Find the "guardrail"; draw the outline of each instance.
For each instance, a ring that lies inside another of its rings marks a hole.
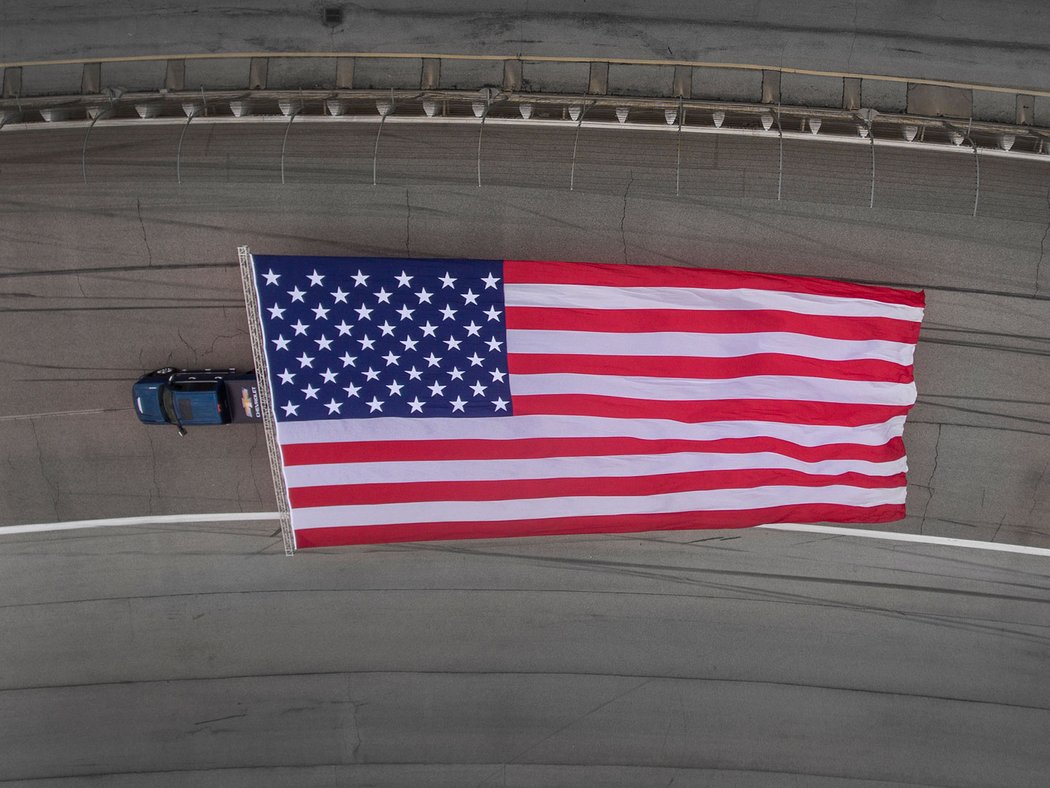
[[[876,203],[876,149],[887,146],[948,152],[971,156],[974,164],[974,216],[981,201],[980,157],[994,155],[1050,164],[1050,130],[1033,124],[1044,110],[1050,111],[1050,93],[869,75],[855,75],[744,65],[538,58],[526,60],[489,57],[302,53],[274,56],[241,53],[170,58],[130,58],[90,63],[55,61],[42,64],[5,64],[0,129],[84,128],[80,170],[86,182],[90,133],[96,125],[185,124],[176,151],[175,179],[182,181],[182,142],[191,123],[286,122],[279,171],[285,182],[285,155],[291,123],[342,122],[377,124],[371,180],[375,183],[380,139],[385,125],[409,123],[477,123],[477,184],[483,185],[482,146],[485,125],[563,126],[576,129],[568,182],[575,187],[577,143],[581,129],[662,130],[667,133],[770,136],[779,139],[776,199],[783,193],[783,140],[800,139],[869,146],[870,207]],[[69,87],[56,77],[26,81],[29,71],[63,68],[66,80],[79,76],[81,91],[28,96],[23,88]],[[1002,118],[1013,111],[1011,122],[973,117],[975,107],[993,108],[984,114]],[[680,192],[681,146],[679,141],[674,193]],[[146,90],[134,87],[155,78],[163,85]],[[470,89],[442,85],[471,83]],[[579,86],[578,93],[556,89]],[[1002,99],[994,107],[987,96]],[[809,98],[809,105],[791,102]]]

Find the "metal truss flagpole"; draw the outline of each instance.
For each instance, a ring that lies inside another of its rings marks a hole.
[[[280,518],[281,531],[286,555],[292,556],[296,549],[295,536],[291,526],[289,503],[276,436],[276,421],[270,393],[268,369],[262,338],[258,299],[250,251],[247,246],[240,246],[238,250],[239,263],[252,348],[269,460]]]

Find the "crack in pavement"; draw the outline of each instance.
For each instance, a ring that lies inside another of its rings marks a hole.
[[[153,261],[151,248],[149,244],[143,219],[140,199],[136,199],[137,214],[144,243],[146,247],[148,258],[148,266],[152,266]]]
[[[935,491],[932,483],[937,470],[939,459],[939,446],[943,424],[937,424],[937,435],[935,443],[933,468],[927,480],[926,486],[929,491],[929,495],[925,504],[920,524],[920,534],[924,534],[924,526],[926,521],[928,508]]]
[[[629,171],[629,179],[623,197],[623,206],[619,229],[620,229],[621,239],[623,250],[623,260],[625,264],[628,262],[627,255],[627,248],[625,232],[625,223],[629,193],[631,187],[633,183],[633,169]]]
[[[1050,216],[1048,216],[1047,224],[1040,242],[1040,252],[1036,267],[1034,284],[1035,286],[1035,294],[1039,294],[1040,286],[1041,267],[1045,254],[1045,244],[1049,233],[1050,235]],[[1048,212],[1050,212],[1050,188],[1048,188],[1046,194]]]

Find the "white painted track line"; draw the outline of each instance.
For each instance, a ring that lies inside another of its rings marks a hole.
[[[116,526],[158,525],[179,523],[234,522],[264,520],[278,520],[281,515],[277,512],[234,512],[232,513],[214,513],[146,516],[85,520],[5,526],[0,526],[0,536],[4,535]]]
[[[230,513],[212,513],[146,516],[0,526],[0,536],[66,530],[119,526],[143,526],[186,523],[268,521],[280,520],[279,512],[234,512]],[[756,527],[765,529],[848,537],[863,538],[1005,552],[1050,557],[1050,549],[1018,545],[893,532],[887,532],[843,527],[799,524],[770,524]]]
[[[893,532],[888,532],[841,527],[799,524],[770,524],[756,527],[766,529],[821,534],[836,536],[844,536],[957,547],[1044,556],[1050,557],[1050,549],[999,543]]]

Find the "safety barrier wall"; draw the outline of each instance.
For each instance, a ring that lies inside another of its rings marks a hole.
[[[682,138],[698,134],[725,137],[767,137],[775,141],[762,163],[775,183],[768,195],[780,199],[785,191],[785,144],[825,142],[864,148],[850,157],[848,178],[867,182],[863,202],[876,205],[880,162],[875,150],[927,151],[968,157],[972,163],[972,199],[967,212],[977,216],[982,202],[981,158],[1003,157],[1037,166],[1050,162],[1050,130],[1035,124],[1050,106],[1050,93],[884,77],[717,64],[655,64],[632,61],[590,61],[550,58],[529,60],[454,56],[306,55],[193,56],[163,59],[137,58],[89,63],[5,64],[0,128],[28,130],[84,127],[80,167],[87,182],[91,132],[98,127],[183,124],[175,155],[174,178],[183,180],[183,143],[190,124],[285,123],[279,163],[280,180],[285,182],[288,135],[293,122],[376,124],[371,179],[376,184],[383,127],[398,124],[464,124],[477,126],[476,184],[485,183],[482,146],[486,126],[563,127],[572,133],[571,156],[566,156],[567,187],[576,189],[579,134],[595,129],[668,133],[674,167],[659,164],[674,195],[682,191]],[[828,159],[844,158],[829,149]]]

